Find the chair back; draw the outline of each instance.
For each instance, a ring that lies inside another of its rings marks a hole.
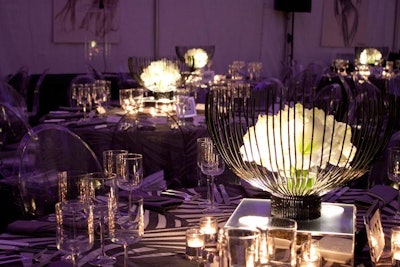
[[[19,190],[22,202],[24,215],[30,217],[42,216],[53,211],[54,205],[58,200],[58,173],[65,171],[76,171],[95,172],[102,171],[102,165],[93,151],[80,137],[65,127],[59,125],[47,124],[42,124],[32,128],[32,134],[24,136],[20,143],[19,149],[20,153],[20,160],[18,168]]]

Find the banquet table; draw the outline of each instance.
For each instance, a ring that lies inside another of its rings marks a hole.
[[[138,121],[130,120],[128,116],[119,108],[113,108],[101,117],[96,116],[84,122],[77,115],[82,113],[64,110],[51,112],[41,119],[41,123],[57,123],[66,126],[84,140],[95,153],[101,163],[103,151],[111,149],[124,149],[130,152],[143,154],[144,162],[144,175],[149,175],[158,171],[163,170],[166,182],[169,188],[176,187],[192,187],[196,185],[198,178],[196,161],[197,157],[196,142],[197,138],[208,136],[204,115],[199,115],[194,118],[187,119],[186,124],[175,128],[176,120],[175,116],[166,115],[154,116],[147,114]]]
[[[157,266],[197,266],[197,263],[188,260],[185,256],[185,231],[190,226],[197,225],[201,217],[205,215],[200,205],[205,195],[205,188],[201,187],[182,189],[186,193],[193,195],[200,193],[202,198],[191,200],[175,199],[174,205],[168,206],[149,205],[148,199],[146,204],[146,196],[160,196],[160,192],[156,191],[143,193],[145,204],[145,235],[138,243],[129,247],[129,253],[128,266],[149,266],[153,264]],[[390,219],[394,214],[397,203],[396,196],[396,190],[388,186],[379,186],[369,190],[349,188],[345,187],[339,188],[323,196],[322,202],[355,204],[357,210],[355,222],[356,226],[356,246],[354,256],[354,266],[373,266],[370,259],[368,246],[365,242],[364,223],[363,218],[372,203],[379,202],[383,229],[386,241],[386,247],[379,262],[379,266],[390,266],[390,228],[400,223]],[[23,254],[27,257],[25,261],[12,262],[9,266],[62,266],[59,252],[54,248],[55,240],[54,235],[55,225],[54,220],[50,220],[51,216],[43,221],[17,221],[9,225],[8,232],[0,235],[0,245],[5,240],[23,242],[30,242],[30,247],[22,246],[17,249],[0,250],[0,264],[2,256]],[[226,188],[231,203],[218,202],[218,206],[224,211],[213,215],[218,220],[219,229],[223,227],[243,198],[267,198],[268,194],[247,186],[229,185]],[[107,240],[106,245],[107,254],[116,256],[118,261],[114,266],[123,266],[123,249]],[[77,266],[90,266],[87,262],[99,252],[98,247],[80,257]],[[208,257],[207,266],[219,266],[218,257],[215,252],[213,257]],[[322,266],[350,266],[332,262],[324,261]],[[36,263],[32,263],[32,257],[43,252],[43,248],[47,248]]]

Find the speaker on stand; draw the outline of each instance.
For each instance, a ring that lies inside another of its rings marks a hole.
[[[289,64],[291,67],[293,63],[294,53],[294,16],[296,12],[311,13],[312,0],[275,0],[274,5],[274,10],[285,12],[288,18],[291,17],[290,34],[287,29],[286,37],[286,45],[289,47],[286,47],[285,51],[289,50],[288,55],[289,53]],[[285,28],[288,29],[288,27]]]

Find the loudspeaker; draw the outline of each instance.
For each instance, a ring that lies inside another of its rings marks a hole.
[[[275,0],[274,5],[275,10],[283,11],[288,12],[311,12],[311,6],[312,0]]]

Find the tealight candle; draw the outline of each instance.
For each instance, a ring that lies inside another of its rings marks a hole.
[[[396,226],[398,227],[393,227],[391,230],[391,250],[392,266],[396,266],[400,265],[400,226]]]
[[[313,239],[306,242],[303,247],[301,266],[308,267],[316,267],[321,265],[321,256],[319,246],[319,241]]]
[[[191,228],[186,231],[186,255],[190,260],[202,258],[202,252],[204,248],[205,244],[205,237],[204,233],[201,232],[199,228]]]
[[[205,216],[200,219],[199,227],[200,225],[200,231],[205,234],[205,239],[206,243],[215,243],[216,241],[217,234],[218,230],[218,226],[217,222],[215,218],[211,216]]]

